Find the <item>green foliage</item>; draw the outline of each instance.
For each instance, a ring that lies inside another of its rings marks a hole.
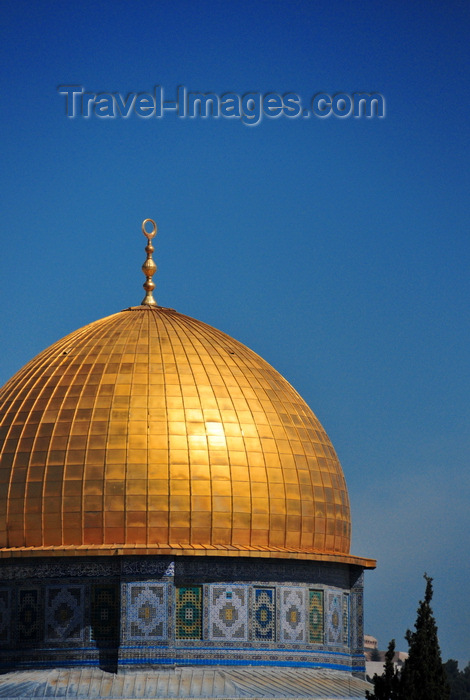
[[[383,674],[379,677],[376,673],[373,679],[374,693],[366,692],[366,699],[371,700],[469,700],[470,696],[460,695],[451,696],[447,675],[449,674],[456,678],[456,662],[448,662],[449,666],[447,672],[442,662],[437,633],[437,627],[430,604],[433,596],[432,579],[425,574],[426,587],[424,600],[419,603],[414,633],[408,630],[405,637],[409,645],[409,656],[403,666],[401,674],[393,669],[393,661],[395,646],[394,639],[390,642],[386,656],[386,660]],[[468,666],[464,673],[468,670],[468,678],[470,682],[470,670]]]
[[[442,662],[437,633],[437,627],[430,604],[433,596],[432,579],[425,574],[426,587],[424,600],[419,603],[414,633],[408,630],[405,637],[409,645],[409,656],[404,665],[401,676],[400,683],[401,697],[408,700],[450,700],[450,691],[444,667]]]
[[[450,687],[450,700],[470,700],[470,662],[463,671],[459,671],[458,666],[458,662],[450,658],[444,665]]]
[[[394,700],[399,698],[399,677],[394,668],[393,660],[395,652],[395,639],[390,641],[385,657],[384,671],[382,675],[375,674],[373,679],[374,691],[372,694],[366,691],[366,698],[369,700]]]

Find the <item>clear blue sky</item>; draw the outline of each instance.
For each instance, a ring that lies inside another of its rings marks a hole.
[[[466,2],[369,2],[89,1],[76,2],[4,0],[0,3],[1,133],[0,385],[38,351],[77,327],[141,301],[145,253],[140,221],[153,216],[159,225],[156,247],[158,301],[216,326],[256,350],[290,380],[319,416],[340,455],[349,488],[353,511],[353,553],[378,558],[378,569],[366,575],[366,629],[385,647],[391,637],[405,650],[404,631],[413,625],[418,601],[424,592],[423,571],[435,577],[434,606],[444,658],[470,659],[469,312],[469,57],[470,5]],[[306,102],[316,93],[380,92],[386,99],[386,118],[265,118],[255,127],[234,119],[180,119],[171,113],[162,118],[68,119],[58,85],[82,85],[88,92],[148,92],[160,84],[172,100],[178,84],[202,93],[295,92]]]

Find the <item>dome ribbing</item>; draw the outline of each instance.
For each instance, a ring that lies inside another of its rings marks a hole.
[[[12,378],[0,392],[1,487],[0,498],[0,556],[38,553],[71,554],[77,550],[91,554],[115,552],[161,554],[169,553],[310,558],[373,565],[369,560],[349,556],[351,522],[347,490],[340,464],[326,432],[305,402],[282,376],[254,352],[227,335],[199,321],[162,307],[141,306],[127,309],[77,330],[39,354]]]

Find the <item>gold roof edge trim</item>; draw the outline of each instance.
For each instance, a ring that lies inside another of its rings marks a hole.
[[[347,554],[307,551],[299,551],[283,549],[241,546],[236,547],[199,545],[193,546],[186,544],[175,544],[160,546],[129,544],[125,545],[79,545],[7,548],[0,549],[0,559],[33,556],[68,556],[133,555],[212,556],[235,557],[256,557],[318,561],[349,564],[357,565],[369,569],[376,569],[376,560]]]

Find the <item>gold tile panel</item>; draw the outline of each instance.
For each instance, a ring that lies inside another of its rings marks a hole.
[[[254,352],[218,330],[168,308],[133,307],[79,329],[46,349],[16,374],[0,392],[0,555],[102,553],[110,550],[131,553],[171,553],[290,557],[373,563],[349,555],[350,533],[349,503],[343,473],[332,444],[314,414],[284,378]]]

